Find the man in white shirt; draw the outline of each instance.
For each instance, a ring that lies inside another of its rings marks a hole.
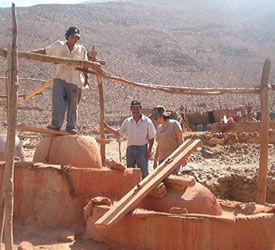
[[[127,138],[127,148],[126,155],[127,167],[137,167],[141,169],[142,173],[142,178],[145,178],[149,174],[148,167],[148,159],[150,158],[155,136],[156,136],[156,131],[151,119],[141,113],[142,108],[140,101],[132,101],[130,108],[132,116],[126,119],[118,130],[114,130],[105,123],[105,129],[114,134],[122,137]]]
[[[77,111],[79,102],[81,97],[82,87],[88,83],[88,76],[80,71],[76,70],[74,66],[62,64],[58,64],[56,76],[53,83],[52,98],[52,120],[51,125],[48,126],[49,129],[60,130],[64,121],[65,117],[66,109],[67,111],[67,122],[66,131],[73,133],[77,133],[76,127],[77,125]],[[81,45],[77,42],[80,38],[80,34],[79,30],[75,27],[70,27],[66,32],[65,36],[67,41],[57,41],[52,44],[44,49],[35,50],[31,52],[42,54],[52,55],[60,57],[64,57],[79,60],[88,60],[87,56],[87,52],[84,46]]]

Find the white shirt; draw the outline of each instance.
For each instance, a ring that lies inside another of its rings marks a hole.
[[[52,55],[60,57],[64,57],[79,60],[88,60],[87,56],[87,52],[84,46],[80,45],[81,44],[76,43],[72,51],[70,51],[66,43],[68,41],[56,41],[51,45],[47,47],[46,48],[46,54],[48,55]],[[75,66],[71,65],[59,64],[58,63],[57,68],[56,78],[62,79],[68,83],[71,83],[76,85],[80,88],[82,87],[85,81],[85,77],[81,71],[75,70]]]
[[[156,134],[156,131],[151,119],[146,116],[142,114],[141,118],[137,123],[132,116],[124,120],[123,124],[122,125],[118,131],[121,136],[125,138],[127,138],[128,144],[128,146],[141,146],[147,144],[151,139],[155,138]]]

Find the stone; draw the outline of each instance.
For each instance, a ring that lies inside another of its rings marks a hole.
[[[25,160],[24,151],[22,143],[20,141],[19,137],[16,136],[15,139],[15,148],[14,155],[17,159],[18,158],[23,161]],[[5,161],[6,159],[6,146],[7,136],[2,134],[1,136],[0,134],[0,161]]]
[[[216,144],[220,145],[223,145],[225,141],[225,139],[224,138],[220,139],[216,138],[212,138],[208,140],[207,143],[211,145],[218,145]]]
[[[49,137],[49,136],[42,138],[36,149],[33,161],[51,164],[55,164],[68,165],[80,168],[102,168],[101,156],[99,146],[94,138],[92,137],[80,135],[68,135],[62,136]]]
[[[18,246],[17,250],[30,250],[34,249],[33,245],[31,245],[33,244],[27,241],[22,241]]]
[[[111,161],[106,161],[107,168],[108,166],[111,170],[112,169],[123,171],[126,169],[121,163],[114,160],[109,160]]]
[[[94,197],[96,198],[92,198],[91,201],[96,205],[104,205],[111,206],[112,204],[112,203],[111,199],[110,199],[106,197]]]
[[[188,213],[187,208],[175,207],[171,207],[169,211],[171,214],[187,214]]]
[[[75,239],[75,232],[70,230],[66,230],[62,232],[59,236],[58,240],[62,242],[73,242]]]

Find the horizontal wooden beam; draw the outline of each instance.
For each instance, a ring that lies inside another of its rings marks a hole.
[[[182,87],[178,87],[168,86],[149,84],[140,83],[127,80],[123,79],[110,75],[100,74],[102,77],[122,84],[125,85],[130,86],[147,89],[154,90],[156,90],[164,92],[171,94],[188,95],[196,95],[200,96],[213,95],[236,94],[259,94],[260,90],[260,87],[244,88],[204,88]]]
[[[76,60],[62,57],[58,57],[46,55],[43,55],[30,52],[18,52],[18,57],[21,58],[29,60],[33,60],[40,61],[46,63],[63,64],[68,65],[72,65],[80,67],[85,67],[94,69],[95,71],[99,73],[104,73],[101,69],[101,65],[98,63],[85,60]],[[5,49],[0,48],[0,56],[5,57],[7,57],[7,50]]]
[[[17,126],[17,130],[22,131],[34,132],[34,133],[50,135],[57,136],[72,135],[72,134],[64,130],[56,130],[41,128],[32,127],[23,125],[19,125],[21,126]],[[107,144],[111,142],[111,140],[99,138],[95,138],[96,141],[100,144]]]

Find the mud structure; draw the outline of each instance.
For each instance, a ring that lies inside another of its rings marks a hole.
[[[67,165],[74,166],[80,168],[102,168],[101,158],[98,145],[95,139],[91,137],[85,136],[78,136],[70,135],[68,136],[48,136],[43,138],[40,142],[36,149],[34,157],[34,162],[40,162],[45,163]]]
[[[112,247],[119,247],[123,249],[153,249],[219,250],[218,249],[232,250],[255,249],[253,250],[272,249],[275,238],[274,228],[275,224],[275,218],[272,207],[259,206],[254,203],[242,203],[218,201],[210,190],[197,182],[183,189],[164,182],[165,194],[157,199],[149,194],[129,213],[117,223],[106,229],[95,226],[95,222],[112,206],[141,181],[141,171],[137,169],[127,169],[114,163],[108,164],[113,168],[103,167],[100,162],[96,166],[96,162],[100,157],[99,148],[94,139],[82,136],[59,136],[51,139],[47,137],[41,140],[34,157],[35,162],[15,162],[15,206],[14,215],[16,224],[43,229],[71,229],[77,234],[82,234],[82,238],[103,242]],[[79,167],[67,167],[74,164],[73,156],[78,151]],[[0,184],[2,184],[4,169],[4,161],[0,165]],[[37,163],[42,160],[59,162],[59,164],[51,164]],[[77,149],[70,155],[65,153],[72,148]],[[87,151],[94,153],[87,156]],[[229,179],[225,177],[221,182]],[[251,230],[247,231],[248,226]]]

